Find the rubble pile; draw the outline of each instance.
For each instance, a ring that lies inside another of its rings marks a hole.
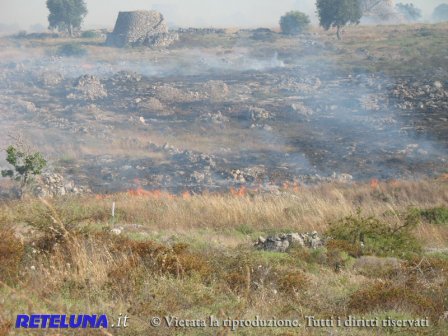
[[[41,73],[38,78],[38,82],[42,85],[46,87],[54,87],[58,85],[64,80],[64,76],[61,73],[53,71],[46,71],[42,73]]]
[[[164,47],[168,46],[178,39],[178,35],[174,33],[170,33],[168,30],[167,24],[162,14],[153,10],[151,11],[142,11],[120,12],[117,19],[114,30],[107,38],[106,45],[121,48],[130,46],[133,47],[137,46],[160,47]]]
[[[286,252],[289,248],[294,246],[298,246],[315,249],[324,245],[325,240],[315,231],[309,233],[296,233],[282,234],[266,237],[268,238],[259,237],[257,242],[254,245],[256,248],[268,251],[281,252]]]
[[[79,77],[75,80],[74,85],[72,89],[72,92],[67,95],[67,99],[78,100],[84,100],[93,101],[99,99],[104,98],[108,96],[107,92],[100,80],[100,79],[95,76],[87,74]]]
[[[428,108],[432,110],[448,110],[448,86],[443,84],[441,81],[428,82],[414,81],[407,79],[401,79],[391,91],[392,97],[397,98],[396,107],[403,110],[418,109],[423,109]]]
[[[35,196],[40,197],[52,197],[63,196],[69,194],[82,194],[90,191],[88,188],[80,186],[76,186],[74,182],[65,180],[63,176],[59,174],[49,172],[45,172],[37,178],[37,185],[33,188],[33,192]]]

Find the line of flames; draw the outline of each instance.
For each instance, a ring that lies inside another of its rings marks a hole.
[[[185,191],[180,194],[172,194],[168,192],[160,190],[146,190],[140,187],[128,190],[126,194],[133,197],[140,197],[160,199],[177,199],[181,198],[187,200],[192,198],[193,194],[189,191]],[[231,187],[227,193],[235,197],[242,197],[259,193],[262,189],[261,185],[257,188],[249,188],[245,186],[242,186],[238,188]],[[382,182],[376,178],[370,180],[369,186],[373,190],[379,190],[382,184],[397,188],[401,186],[401,181],[395,179]],[[300,193],[301,188],[298,182],[284,182],[281,188],[283,191],[287,191],[295,193]],[[112,195],[103,195],[99,194],[95,196],[98,199],[107,199]],[[440,177],[444,181],[448,181],[448,174],[445,174]]]

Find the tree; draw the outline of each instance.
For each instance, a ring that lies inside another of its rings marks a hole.
[[[51,30],[56,28],[60,31],[67,31],[73,37],[73,29],[79,29],[83,20],[87,13],[87,9],[86,4],[84,0],[47,0],[47,7],[50,12],[49,17],[48,15],[49,27]]]
[[[406,4],[402,3],[398,3],[396,6],[397,11],[403,15],[407,21],[415,21],[419,20],[422,16],[421,9],[417,8],[411,3]]]
[[[448,21],[448,4],[441,4],[435,8],[432,15],[432,19],[436,22],[441,22]]]
[[[350,23],[353,24],[359,24],[362,14],[361,8],[358,0],[317,0],[316,3],[317,11],[321,26],[326,30],[330,29],[332,27],[337,27],[337,38],[341,39],[340,28]]]
[[[281,29],[284,34],[293,35],[298,34],[307,29],[310,22],[309,17],[305,14],[301,12],[297,11],[290,11],[280,18],[280,25]]]
[[[13,169],[9,169],[1,170],[2,177],[8,177],[20,183],[19,184],[20,197],[22,198],[32,176],[39,175],[41,174],[47,163],[42,154],[38,152],[32,152],[28,146],[21,142],[16,145],[10,145],[6,150],[7,155],[6,160],[9,164],[13,166]]]

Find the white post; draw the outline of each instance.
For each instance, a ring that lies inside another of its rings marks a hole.
[[[112,216],[114,219],[115,215],[115,202],[113,202],[112,205]]]

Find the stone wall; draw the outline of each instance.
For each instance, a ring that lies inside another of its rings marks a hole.
[[[172,34],[168,32],[168,28],[165,20],[162,14],[156,11],[134,11],[130,12],[120,12],[118,16],[114,30],[108,37],[106,41],[107,45],[116,47],[141,46],[167,46],[177,39],[177,34]]]

